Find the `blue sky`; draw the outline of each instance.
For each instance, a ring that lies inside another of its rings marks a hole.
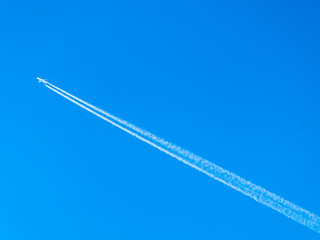
[[[320,7],[318,1],[270,1],[266,3],[229,1],[92,1],[1,1],[0,6],[1,101],[0,204],[0,235],[2,239],[262,239],[319,239],[318,234],[204,175],[115,128],[67,101],[37,83],[36,76],[48,78],[50,82],[112,113],[183,147],[319,215],[320,211],[319,170],[320,121],[319,44]]]

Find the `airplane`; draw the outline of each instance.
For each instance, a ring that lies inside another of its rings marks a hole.
[[[42,79],[38,77],[37,78],[40,84],[41,83],[45,83],[46,85],[47,81],[46,80],[48,79]]]

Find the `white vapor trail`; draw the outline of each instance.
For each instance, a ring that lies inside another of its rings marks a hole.
[[[265,189],[246,180],[229,171],[222,168],[194,154],[158,137],[143,129],[139,128],[128,122],[118,118],[90,104],[67,92],[46,81],[43,83],[46,87],[74,103],[79,106],[113,125],[145,142],[161,151],[198,170],[253,199],[258,202],[279,212],[288,217],[319,233],[320,233],[320,218],[316,215],[280,197],[270,192]]]

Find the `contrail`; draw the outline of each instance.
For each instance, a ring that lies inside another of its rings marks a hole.
[[[46,81],[41,81],[46,87],[86,110],[115,126],[145,142],[161,151],[198,170],[253,199],[258,202],[273,209],[315,231],[320,233],[320,218],[316,215],[280,197],[270,192],[265,189],[246,180],[229,171],[222,168],[186,150],[152,134],[151,133],[117,117],[98,108],[63,90]]]

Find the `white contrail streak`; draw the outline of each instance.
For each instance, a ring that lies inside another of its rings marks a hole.
[[[316,215],[256,185],[196,155],[156,136],[143,129],[139,128],[100,109],[59,88],[48,82],[42,82],[46,87],[74,103],[86,110],[108,122],[126,132],[151,145],[159,150],[200,171],[234,189],[252,198],[258,202],[271,208],[319,233],[320,233],[320,218]]]

